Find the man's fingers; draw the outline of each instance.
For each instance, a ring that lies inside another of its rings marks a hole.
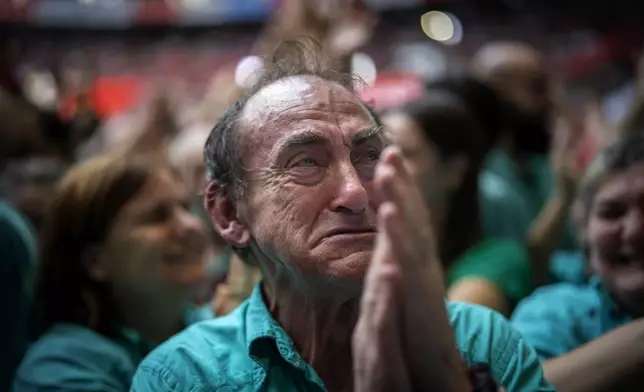
[[[400,272],[398,265],[391,260],[387,261],[386,258],[393,258],[387,254],[391,252],[388,244],[379,244],[380,249],[376,249],[376,254],[369,268],[366,279],[361,302],[361,311],[366,312],[371,315],[380,314],[377,312],[382,312],[383,303],[389,300],[387,299],[393,296],[392,290],[389,286],[391,280],[397,279]],[[384,230],[379,236],[386,237]]]
[[[396,205],[400,212],[411,221],[416,208],[413,208],[419,204],[415,201],[413,185],[410,179],[405,179],[406,174],[402,172],[391,163],[384,162],[379,165],[376,174],[376,187],[381,196],[383,201],[389,201]]]
[[[405,219],[399,207],[390,203],[384,203],[379,212],[383,216],[384,226],[384,231],[390,242],[391,246],[391,251],[395,260],[402,264],[406,264],[410,260],[415,257],[413,249],[413,240],[410,235]]]
[[[380,161],[385,164],[390,165],[393,167],[402,180],[410,182],[412,180],[411,175],[407,170],[405,166],[402,154],[399,148],[395,147],[387,147],[383,152],[381,156]]]
[[[402,353],[397,314],[397,288],[400,283],[400,272],[396,263],[375,263],[373,269],[372,276],[365,289],[361,305],[360,318],[355,330],[352,343],[354,356],[354,371],[355,391],[371,392],[409,389],[403,386],[408,384],[408,378]]]
[[[425,201],[422,196],[411,175],[406,167],[400,150],[396,148],[387,148],[383,154],[379,167],[376,173],[376,186],[379,192],[381,192],[385,200],[389,200],[395,203],[406,218],[412,232],[417,233],[420,227],[425,227],[429,222],[429,214],[426,209]]]
[[[402,159],[392,150],[384,158],[376,171],[376,189],[383,201],[379,209],[379,215],[388,216],[387,221],[389,235],[395,249],[395,255],[397,260],[402,263],[410,262],[426,256],[419,253],[428,253],[420,250],[424,248],[430,249],[434,247],[431,236],[430,226],[430,217],[420,193],[405,168]],[[387,207],[392,211],[384,211],[384,206],[390,204],[394,207]]]

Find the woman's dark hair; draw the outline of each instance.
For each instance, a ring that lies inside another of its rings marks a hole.
[[[495,89],[484,82],[469,75],[459,75],[457,76],[451,76],[428,82],[426,86],[428,93],[439,92],[445,92],[450,93],[460,98],[465,104],[485,136],[485,140],[489,148],[494,146],[500,133],[503,129],[507,128],[508,121],[508,105],[505,101]]]
[[[111,303],[108,287],[90,278],[87,269],[97,247],[103,244],[122,208],[140,191],[150,178],[166,168],[163,161],[155,156],[127,156],[119,153],[90,159],[72,168],[59,183],[54,195],[49,213],[44,224],[39,266],[37,272],[35,292],[35,304],[32,317],[34,334],[37,338],[55,323],[71,323],[83,325],[102,333],[107,333],[118,316]]]
[[[458,156],[465,156],[468,160],[468,167],[460,188],[450,195],[450,204],[445,231],[446,237],[451,242],[443,244],[441,252],[443,261],[447,263],[453,260],[476,240],[480,233],[479,221],[478,178],[486,152],[485,139],[476,121],[462,100],[453,94],[442,92],[430,92],[420,100],[408,104],[399,109],[408,115],[421,129],[427,141],[436,147],[443,162]]]
[[[486,152],[483,144],[485,137],[480,131],[476,117],[472,115],[464,101],[457,95],[447,92],[434,91],[428,93],[420,99],[402,106],[400,110],[410,116],[419,127],[427,139],[438,148],[438,151],[442,158],[449,158],[458,155],[466,155],[473,163],[479,163]]]

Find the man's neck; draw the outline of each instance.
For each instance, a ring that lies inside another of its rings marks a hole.
[[[353,381],[352,370],[351,337],[359,314],[359,297],[344,300],[328,298],[319,298],[293,286],[287,288],[282,286],[275,290],[273,285],[265,285],[264,291],[269,311],[294,342],[297,350],[306,362],[312,366],[324,382],[328,390],[351,390]]]

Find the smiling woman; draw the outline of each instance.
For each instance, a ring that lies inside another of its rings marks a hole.
[[[43,242],[36,286],[34,318],[35,342],[28,352],[16,375],[14,391],[76,390],[127,391],[136,367],[149,350],[182,329],[196,313],[190,311],[193,298],[202,284],[206,262],[210,257],[201,224],[186,208],[187,194],[182,184],[164,162],[153,156],[124,156],[117,154],[92,159],[71,169],[61,182],[53,197],[50,213],[43,228]]]
[[[644,135],[638,134],[617,142],[601,152],[589,168],[582,187],[583,220],[582,245],[593,275],[589,283],[580,284],[564,283],[541,288],[521,303],[512,317],[514,324],[545,361],[544,369],[548,378],[559,390],[574,391],[600,391],[629,390],[643,382],[641,370],[644,359],[640,344],[644,329],[641,319],[644,313]],[[610,366],[596,366],[601,362]],[[621,359],[611,362],[612,357]]]

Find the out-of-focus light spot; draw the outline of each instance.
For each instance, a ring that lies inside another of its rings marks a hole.
[[[24,90],[31,101],[39,107],[45,109],[55,109],[58,102],[58,91],[52,74],[41,72],[31,72],[26,77],[24,83]]]
[[[454,45],[458,44],[462,41],[463,37],[463,25],[458,17],[450,13],[446,13],[452,23],[453,29],[452,37],[449,39],[442,42],[443,44],[450,45]]]
[[[430,11],[421,16],[421,27],[423,31],[429,38],[447,45],[454,45],[461,42],[463,35],[463,29],[462,24],[456,16],[450,13],[446,13],[438,11]]]
[[[236,85],[245,89],[250,88],[259,80],[264,64],[262,59],[257,56],[248,56],[241,59],[236,68],[235,71],[234,77]]]
[[[364,53],[355,53],[352,57],[351,67],[352,73],[357,76],[368,86],[373,86],[376,80],[377,74],[377,68],[375,63],[373,59],[368,55]]]
[[[454,26],[452,21],[447,14],[439,11],[430,11],[421,16],[421,27],[426,35],[432,39],[441,42],[446,41],[452,38],[454,34]]]

